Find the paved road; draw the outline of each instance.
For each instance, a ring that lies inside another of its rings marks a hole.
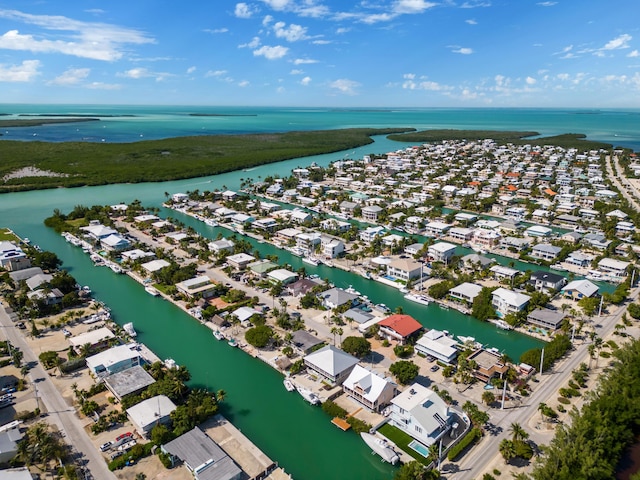
[[[614,156],[615,165],[617,172],[620,172],[620,176],[615,175],[611,161],[611,157],[607,154],[606,159],[606,166],[608,178],[611,180],[621,193],[637,211],[640,211],[640,206],[636,200],[640,197],[640,192],[628,180],[622,173],[624,171],[619,163],[617,156]],[[625,184],[621,185],[621,180]]]
[[[525,427],[533,415],[539,415],[538,407],[541,402],[546,402],[551,397],[555,396],[557,390],[565,385],[569,379],[573,370],[577,368],[582,362],[588,363],[588,343],[583,343],[576,348],[567,359],[557,366],[558,369],[551,374],[543,375],[543,379],[537,389],[526,399],[527,403],[519,408],[509,409],[492,416],[492,423],[502,430],[495,436],[487,435],[480,445],[469,452],[464,456],[462,461],[455,466],[458,470],[448,477],[457,480],[464,480],[477,478],[479,474],[485,470],[499,452],[498,450],[500,442],[505,438],[510,438],[509,427],[514,421]],[[594,321],[600,321],[600,325],[596,330],[599,337],[604,338],[613,332],[615,326],[620,320],[627,308],[620,307],[615,314],[599,318],[594,316]],[[630,292],[629,298],[635,300],[640,292],[640,286]],[[542,436],[535,431],[531,431],[531,437],[534,441]]]
[[[4,310],[0,307],[0,324],[6,337],[12,344],[23,352],[23,363],[35,365],[30,371],[30,379],[40,379],[37,383],[38,397],[44,404],[48,413],[47,421],[56,425],[65,436],[67,442],[81,455],[86,467],[95,479],[116,479],[115,475],[109,471],[102,456],[92,443],[73,407],[68,404],[57,389],[48,374],[41,365],[20,332],[16,329]]]

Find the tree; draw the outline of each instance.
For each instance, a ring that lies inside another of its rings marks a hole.
[[[359,358],[363,358],[371,353],[371,343],[366,339],[362,337],[350,336],[345,338],[341,345],[342,350],[346,352]]]
[[[166,443],[174,438],[172,433],[166,426],[162,424],[158,424],[152,428],[150,438],[152,443],[156,445],[161,445]]]
[[[429,480],[439,478],[439,473],[432,471],[427,471],[425,467],[419,462],[414,460],[410,462],[403,464],[399,469],[394,477],[394,480]]]
[[[270,327],[265,325],[249,328],[245,334],[245,338],[248,343],[257,348],[264,348],[269,342],[271,338],[273,333]]]
[[[41,252],[37,252],[33,255],[32,260],[32,265],[39,267],[43,270],[46,270],[50,271],[55,270],[61,266],[62,262],[55,253],[47,251],[43,251]]]
[[[509,431],[512,435],[512,440],[514,443],[525,440],[530,436],[523,428],[519,423],[515,422],[509,426]]]
[[[496,398],[493,392],[489,391],[490,390],[485,390],[482,395],[482,401],[487,405],[489,405],[495,402]]]
[[[419,368],[416,364],[411,361],[401,360],[394,363],[389,367],[389,371],[394,375],[399,383],[403,385],[406,385],[410,383],[418,376],[419,372]]]
[[[215,397],[217,402],[219,403],[223,402],[226,397],[226,391],[222,389],[219,389],[216,393]]]
[[[499,450],[504,459],[507,463],[511,460],[516,457],[516,452],[513,440],[503,439],[499,446]]]

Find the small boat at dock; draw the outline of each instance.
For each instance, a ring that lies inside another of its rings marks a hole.
[[[300,386],[295,386],[295,387],[298,392],[303,398],[306,401],[312,405],[317,405],[321,403],[319,397],[315,393],[310,390]]]
[[[135,337],[137,336],[137,332],[135,331],[133,323],[130,322],[123,325],[123,328],[126,333],[131,337]]]
[[[145,289],[145,291],[149,294],[153,296],[157,296],[160,295],[160,292],[152,286],[146,286]]]
[[[287,391],[291,392],[295,390],[296,390],[296,388],[294,384],[291,380],[291,379],[287,377],[283,381],[284,386]]]
[[[318,266],[320,262],[314,258],[305,256],[305,257],[302,258],[302,262],[315,266]]]
[[[239,346],[238,342],[233,338],[230,338],[227,343],[228,343],[229,346],[234,347],[234,348]]]
[[[403,296],[407,300],[427,306],[431,303],[430,302],[429,300],[426,296],[417,294],[410,294],[410,293]]]
[[[501,319],[497,319],[499,320],[495,320],[491,323],[493,323],[499,328],[505,330],[512,330],[513,328],[510,324],[505,321]]]
[[[391,464],[394,465],[399,461],[399,455],[395,452],[391,446],[386,440],[366,432],[361,432],[361,437],[374,453],[380,456],[382,460]]]
[[[225,337],[223,333],[221,331],[217,330],[213,330],[213,335],[217,340],[221,340],[225,339]]]
[[[118,265],[114,263],[113,263],[109,265],[109,268],[115,273],[119,274],[123,273],[123,272],[122,268]]]

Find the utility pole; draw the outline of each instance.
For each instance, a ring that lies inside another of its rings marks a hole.
[[[501,410],[504,410],[504,405],[506,396],[506,392],[507,380],[505,379],[504,381],[502,398],[501,405]]]
[[[540,368],[539,367],[540,376],[542,376],[543,370],[544,352],[544,348],[543,348],[541,353]]]

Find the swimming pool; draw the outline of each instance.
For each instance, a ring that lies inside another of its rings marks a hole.
[[[394,281],[394,283],[397,279],[394,277],[389,275],[385,275],[383,276],[382,277],[382,278],[392,281]]]
[[[419,442],[415,440],[412,441],[412,442],[408,444],[408,446],[421,455],[426,458],[429,454],[429,449],[425,446]]]

